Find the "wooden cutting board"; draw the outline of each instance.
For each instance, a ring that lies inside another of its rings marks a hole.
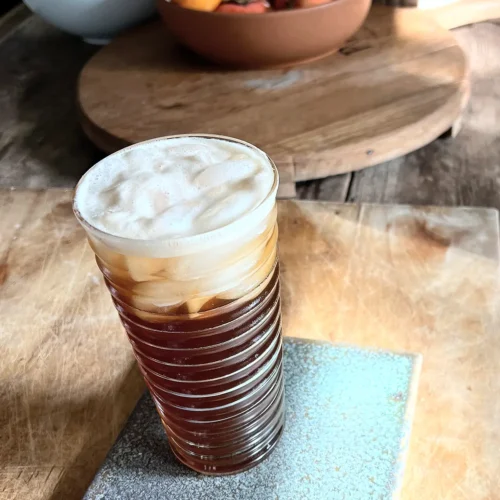
[[[452,34],[417,10],[374,6],[361,30],[335,55],[314,63],[286,70],[244,71],[229,71],[212,66],[181,51],[158,22],[129,32],[98,52],[83,69],[79,79],[78,96],[81,122],[87,135],[104,151],[111,152],[132,143],[166,135],[200,131],[238,137],[262,148],[275,160],[284,181],[290,183],[358,170],[410,152],[434,140],[453,125],[465,106],[469,93],[468,71],[465,55]]]
[[[423,365],[402,498],[406,500],[497,500],[500,487],[500,380],[497,363],[500,358],[498,212],[490,209],[352,205],[286,201],[279,204],[280,248],[282,271],[283,327],[286,335],[422,353]],[[81,497],[144,388],[130,349],[83,234],[71,212],[71,191],[50,190],[46,191],[0,191],[0,445],[0,498],[25,500]]]
[[[423,10],[437,22],[447,29],[451,29],[470,24],[491,20],[500,19],[500,2],[497,0],[376,0],[380,3],[387,5],[395,6],[416,7]]]

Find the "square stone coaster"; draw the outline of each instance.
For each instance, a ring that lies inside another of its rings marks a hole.
[[[224,477],[203,476],[178,463],[169,448],[167,439],[149,394],[143,396],[85,495],[86,500],[110,499],[237,500],[296,500],[300,499],[343,500],[382,500],[398,498],[403,474],[415,402],[421,362],[420,355],[392,353],[293,339],[284,339],[284,355],[286,414],[285,430],[273,454],[263,463],[244,473]]]

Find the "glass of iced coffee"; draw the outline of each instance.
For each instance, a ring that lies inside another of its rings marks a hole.
[[[277,246],[276,197],[278,178],[276,167],[267,155],[252,145],[230,138],[205,135],[188,135],[167,137],[136,144],[106,158],[86,172],[77,186],[74,203],[75,214],[85,230],[166,432],[171,448],[179,460],[194,470],[207,474],[229,474],[245,470],[259,463],[270,454],[282,433],[284,421],[281,323]]]

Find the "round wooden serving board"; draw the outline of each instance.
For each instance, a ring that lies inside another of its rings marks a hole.
[[[378,0],[378,2],[386,5],[397,6],[415,7],[423,9],[429,15],[442,26],[451,29],[470,24],[496,19],[500,19],[500,0]]]
[[[287,69],[250,71],[232,71],[213,66],[184,51],[172,40],[159,23],[143,26],[118,38],[95,55],[82,71],[79,82],[78,97],[83,128],[90,138],[104,151],[111,152],[132,143],[164,135],[201,132],[234,136],[259,146],[274,159],[285,182],[313,179],[361,169],[407,153],[429,143],[451,127],[461,114],[468,97],[468,71],[465,56],[452,34],[418,10],[374,6],[363,28],[339,53],[312,64]]]

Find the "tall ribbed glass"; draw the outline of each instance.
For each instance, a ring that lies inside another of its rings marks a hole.
[[[279,272],[277,256],[276,192],[278,181],[276,169],[269,159],[276,183],[269,195],[251,214],[210,234],[187,237],[173,241],[135,240],[108,234],[90,225],[75,208],[77,217],[85,229],[97,261],[131,344],[141,371],[152,395],[173,451],[180,461],[197,471],[208,474],[230,474],[248,469],[268,457],[280,436],[284,425],[282,353]]]

